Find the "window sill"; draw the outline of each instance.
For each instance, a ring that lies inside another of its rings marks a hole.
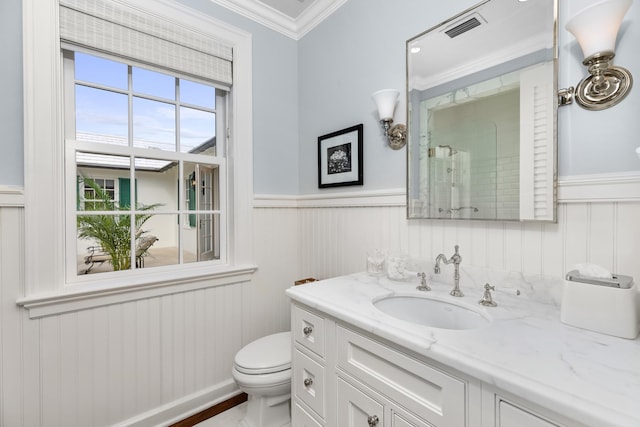
[[[258,268],[254,265],[240,265],[231,267],[217,268],[213,269],[209,268],[195,269],[188,274],[183,271],[170,274],[150,274],[144,276],[144,283],[129,283],[115,287],[113,283],[103,282],[80,285],[71,285],[60,291],[44,294],[38,294],[18,299],[17,305],[27,309],[31,319],[49,316],[115,304],[185,292],[250,281],[253,274]]]

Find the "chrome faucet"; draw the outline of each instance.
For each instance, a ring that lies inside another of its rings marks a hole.
[[[454,265],[454,288],[449,294],[456,297],[461,297],[465,295],[461,292],[459,288],[459,281],[460,277],[459,270],[459,266],[463,258],[458,254],[459,246],[455,244],[455,252],[448,261],[444,254],[440,254],[436,257],[436,261],[434,269],[435,274],[440,274],[440,261],[444,262],[446,265],[453,263]]]

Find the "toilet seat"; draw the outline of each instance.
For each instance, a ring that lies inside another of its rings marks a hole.
[[[238,352],[235,357],[234,364],[235,369],[239,372],[250,375],[257,375],[273,373],[291,369],[291,332],[284,332],[266,336],[249,343]]]

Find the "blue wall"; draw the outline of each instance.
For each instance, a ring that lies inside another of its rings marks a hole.
[[[405,91],[405,41],[478,2],[472,0],[445,2],[437,0],[405,0],[391,4],[384,0],[351,0],[299,42],[300,75],[300,164],[301,194],[318,193],[316,170],[316,139],[319,135],[357,123],[364,123],[365,190],[405,187],[406,175],[405,150],[393,151],[385,145],[370,94],[376,90],[389,87]],[[640,145],[640,89],[636,86],[621,104],[607,110],[596,112],[584,110],[576,104],[560,108],[558,120],[559,176],[616,172],[640,171],[640,160],[635,154],[636,147]],[[567,18],[595,0],[569,0],[559,2],[559,87],[575,86],[586,73],[580,49],[572,35],[564,29]],[[629,69],[636,79],[640,79],[640,56],[636,53],[640,38],[640,4],[635,3],[629,11],[618,38],[617,54],[615,62]],[[396,122],[405,122],[405,97],[403,93],[396,114]],[[354,187],[347,187],[341,191],[353,191]]]
[[[389,148],[378,121],[377,110],[370,96],[376,90],[390,88],[398,89],[402,94],[395,115],[395,123],[406,123],[405,86],[405,46],[406,40],[476,3],[472,0],[445,2],[437,0],[405,0],[391,3],[384,0],[350,0],[299,42],[300,142],[300,185],[302,194],[316,193],[324,191],[355,191],[358,187],[345,187],[339,190],[331,189],[318,190],[317,181],[317,137],[358,123],[364,123],[364,190],[371,190],[404,188],[406,184],[406,148],[395,151]]]
[[[22,75],[22,0],[1,0],[0,5],[0,40],[2,40],[2,59],[0,67],[0,116],[0,185],[20,186],[24,183],[23,127]]]

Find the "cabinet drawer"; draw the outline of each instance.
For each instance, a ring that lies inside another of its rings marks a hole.
[[[307,405],[321,417],[325,418],[325,386],[326,380],[324,367],[311,359],[298,350],[294,350],[292,385],[294,396]]]
[[[342,427],[352,427],[367,426],[384,427],[384,405],[340,378],[338,378],[337,389],[337,397],[338,401],[337,410],[337,415],[338,425]]]
[[[292,333],[295,341],[323,358],[325,357],[325,330],[323,318],[294,305],[292,309]]]
[[[317,421],[302,408],[299,404],[295,403],[292,408],[292,426],[305,427],[323,427]]]
[[[337,327],[337,366],[400,404],[413,413],[435,425],[464,426],[467,412],[467,384],[464,380],[454,377],[424,363],[344,328]]]

